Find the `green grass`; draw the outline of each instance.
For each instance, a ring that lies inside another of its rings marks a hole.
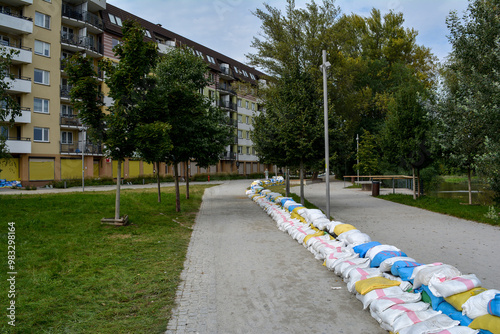
[[[449,183],[466,183],[468,182],[468,178],[465,174],[465,176],[460,176],[453,175],[449,176],[443,176],[444,182]],[[472,183],[476,183],[481,181],[480,180],[479,177],[475,176],[474,175],[471,179]]]
[[[379,198],[407,205],[417,207],[431,211],[469,220],[485,223],[492,225],[500,225],[500,218],[495,220],[485,216],[489,210],[489,206],[479,205],[463,205],[459,199],[443,198],[439,198],[427,196],[423,196],[414,201],[412,195],[394,194],[378,196]]]
[[[194,220],[199,208],[204,190],[211,185],[190,186],[191,200],[185,200],[185,187],[181,187],[181,201],[182,213],[175,213],[173,188],[162,188],[162,203],[158,203],[156,189],[123,190],[121,198],[121,213],[129,215],[130,226],[118,227],[100,224],[100,218],[114,216],[114,192],[0,196],[0,239],[5,256],[2,262],[2,272],[7,273],[6,252],[8,222],[15,221],[16,233],[16,328],[9,326],[5,316],[0,325],[0,333],[158,333],[165,331],[174,302]],[[8,289],[7,281],[3,278],[0,282],[0,291],[6,297]],[[0,298],[0,306],[5,312],[8,302],[7,298]]]

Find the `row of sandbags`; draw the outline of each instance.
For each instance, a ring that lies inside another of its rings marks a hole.
[[[9,187],[7,188],[18,187],[22,187],[21,182],[16,180],[12,181],[9,181],[5,179],[0,179],[0,188],[4,188]]]
[[[329,220],[321,210],[306,208],[292,199],[264,188],[262,182],[258,180],[253,182],[246,194],[267,212],[273,219],[280,230],[287,233],[294,239],[305,247],[330,270],[343,278],[347,285],[347,289],[358,298],[383,328],[393,333],[406,334],[422,334],[426,333],[455,334],[479,333],[484,334],[500,334],[500,291],[482,288],[480,280],[474,275],[464,275],[455,267],[441,263],[423,264],[410,257],[397,247],[392,245],[385,245],[371,239],[367,234],[363,233],[350,224]]]

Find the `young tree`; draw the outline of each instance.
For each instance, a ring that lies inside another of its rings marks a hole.
[[[148,94],[154,89],[154,79],[149,75],[155,64],[158,56],[155,43],[144,41],[144,33],[142,27],[135,21],[124,21],[122,30],[123,36],[122,43],[116,46],[114,50],[120,62],[116,64],[109,60],[102,61],[100,65],[106,72],[105,82],[109,88],[109,95],[113,100],[113,104],[104,112],[101,107],[101,101],[96,83],[96,77],[91,61],[80,56],[74,56],[68,64],[67,69],[70,83],[73,87],[71,93],[72,100],[84,124],[89,127],[90,134],[94,139],[101,140],[106,147],[107,155],[117,161],[117,183],[115,213],[115,220],[120,220],[120,199],[121,165],[124,159],[133,155],[137,147],[138,126],[142,124],[144,115],[150,112]]]
[[[176,211],[180,212],[180,200],[178,164],[192,160],[197,161],[199,165],[205,167],[218,161],[228,143],[232,129],[226,126],[227,122],[221,110],[211,105],[211,101],[202,94],[203,89],[209,84],[207,75],[208,71],[206,64],[188,49],[174,49],[164,56],[154,71],[163,106],[156,116],[158,120],[168,123],[172,126],[170,136],[173,147],[165,156],[164,160],[171,163],[174,168],[174,174],[176,193]]]

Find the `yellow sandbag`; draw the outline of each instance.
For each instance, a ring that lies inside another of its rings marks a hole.
[[[339,235],[343,233],[351,230],[356,229],[355,227],[349,224],[338,224],[340,225],[335,226],[334,230],[334,234],[338,236]]]
[[[309,239],[313,237],[318,237],[324,235],[324,232],[323,231],[319,231],[313,234],[308,234],[304,239],[303,243],[306,244]]]
[[[452,305],[456,310],[461,311],[462,311],[462,305],[471,297],[479,294],[487,290],[487,289],[481,287],[477,287],[470,290],[450,296],[445,298],[445,301]]]
[[[382,277],[373,277],[363,280],[357,281],[355,284],[356,291],[362,295],[364,295],[369,292],[376,289],[382,289],[400,285],[400,282],[392,280]]]
[[[469,325],[470,328],[475,329],[482,329],[487,330],[495,334],[499,334],[500,332],[500,317],[498,317],[493,315],[488,314],[481,316],[480,316],[474,319]]]
[[[306,222],[305,218],[298,214],[298,210],[305,208],[306,207],[300,206],[302,207],[297,207],[292,210],[291,214],[291,218],[293,219],[297,219],[301,221],[302,223],[306,223]]]

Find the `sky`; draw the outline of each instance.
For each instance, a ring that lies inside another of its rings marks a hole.
[[[257,8],[263,8],[264,0],[106,0],[111,4],[140,17],[154,23],[160,23],[165,28],[187,38],[243,63],[247,63],[246,54],[257,52],[250,46],[254,36],[258,38],[261,24],[259,19],[252,14]],[[369,15],[372,8],[377,8],[383,14],[391,10],[402,12],[405,20],[404,27],[412,28],[418,32],[417,43],[430,48],[440,61],[444,61],[451,50],[447,37],[449,33],[446,24],[446,18],[452,10],[456,11],[461,18],[468,5],[468,0],[336,0],[335,4],[346,14],[354,13],[365,17]],[[273,7],[284,9],[286,5],[286,0],[266,0]],[[303,8],[311,0],[296,0],[296,7]],[[321,0],[315,2],[321,4]]]

